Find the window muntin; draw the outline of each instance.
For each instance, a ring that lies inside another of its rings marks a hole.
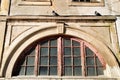
[[[19,70],[14,69],[13,72],[13,76],[16,75],[44,75],[48,76],[52,75],[69,76],[94,76],[103,75],[103,68],[104,66],[99,59],[95,52],[93,52],[87,45],[86,46],[84,41],[76,39],[77,38],[68,38],[62,37],[58,37],[56,38],[47,40],[38,42],[36,45],[26,52],[25,50],[25,54],[23,51],[24,57],[23,55],[24,59],[18,60],[17,65],[15,65],[15,69],[16,68]]]

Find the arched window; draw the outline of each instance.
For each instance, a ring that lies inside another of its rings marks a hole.
[[[44,75],[49,76],[53,75],[66,76],[94,76],[103,75],[103,68],[104,66],[102,62],[97,55],[99,53],[94,52],[90,46],[86,44],[86,42],[80,39],[75,38],[71,37],[67,37],[59,36],[57,37],[49,38],[40,40],[38,43],[38,41],[34,43],[33,44],[33,45],[28,48],[25,49],[22,54],[16,62],[16,63],[13,70],[13,76],[20,75],[38,75],[36,76]]]

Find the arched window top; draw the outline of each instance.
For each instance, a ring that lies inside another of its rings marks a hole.
[[[20,75],[35,75],[39,76],[44,75],[49,76],[53,75],[66,76],[96,76],[103,75],[103,69],[104,65],[99,57],[95,51],[90,48],[92,46],[87,45],[85,41],[83,40],[72,37],[60,36],[56,36],[58,37],[53,37],[45,39],[43,39],[34,43],[33,44],[33,45],[25,49],[20,57],[16,62],[16,64],[14,67],[13,72],[13,76]]]

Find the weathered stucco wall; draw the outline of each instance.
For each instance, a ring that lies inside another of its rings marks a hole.
[[[9,2],[10,0],[2,0],[1,6],[0,17],[0,76],[8,78],[11,78],[12,70],[15,63],[15,61],[23,50],[30,44],[36,40],[43,37],[60,34],[65,35],[71,35],[85,40],[94,46],[101,54],[104,58],[107,64],[106,65],[106,70],[104,70],[104,74],[103,78],[106,77],[118,77],[116,78],[120,77],[120,67],[119,69],[120,60],[120,16],[119,18],[120,12],[120,0],[104,0],[104,5],[100,6],[76,6],[70,5],[70,0],[51,0],[53,5],[49,5],[52,3],[47,3],[47,5],[42,5],[40,4],[38,5],[22,3],[22,1],[20,0],[12,0]],[[61,16],[54,17],[52,13],[53,9],[54,10]],[[103,15],[101,16],[95,16],[95,11],[97,11]],[[67,26],[63,24],[63,23],[67,24]],[[116,21],[116,16],[118,16]],[[118,45],[119,42],[119,47]]]

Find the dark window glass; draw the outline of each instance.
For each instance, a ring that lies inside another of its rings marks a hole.
[[[50,75],[57,75],[57,67],[50,67]]]
[[[71,65],[71,58],[70,57],[66,57],[64,61],[65,62],[64,65]]]
[[[80,46],[80,42],[74,41],[73,41],[72,45],[74,46],[78,46],[79,47]]]
[[[47,75],[48,69],[48,67],[39,67],[39,75]]]
[[[57,54],[57,48],[50,48],[50,55],[52,56],[56,56]]]
[[[80,56],[80,48],[78,48],[74,47],[73,50],[74,57],[75,56]]]
[[[72,67],[65,67],[65,76],[72,76]]]
[[[34,75],[34,67],[25,67],[27,68],[26,71],[26,75]]]
[[[34,65],[34,63],[35,57],[28,57],[27,64],[28,65]]]
[[[68,39],[64,39],[64,46],[71,46],[71,41]]]
[[[77,76],[82,76],[82,72],[81,67],[75,67],[74,70],[74,75]]]
[[[57,57],[50,57],[50,65],[57,65]]]
[[[57,40],[51,40],[50,45],[51,46],[57,46]]]
[[[41,57],[40,60],[40,65],[48,65],[48,57]]]
[[[66,47],[68,48],[64,48],[64,54],[67,55],[71,55],[71,48],[69,47],[70,48]]]
[[[93,67],[88,67],[87,70],[87,76],[96,76],[95,72],[95,68]]]
[[[40,54],[41,52],[41,56],[48,56],[48,48],[41,48],[40,52],[41,50]]]
[[[86,65],[94,65],[94,57],[89,57],[91,58],[87,58],[86,61]]]
[[[21,67],[20,70],[19,75],[25,75],[25,67]]]
[[[81,58],[79,57],[74,57],[74,66],[81,66]]]

